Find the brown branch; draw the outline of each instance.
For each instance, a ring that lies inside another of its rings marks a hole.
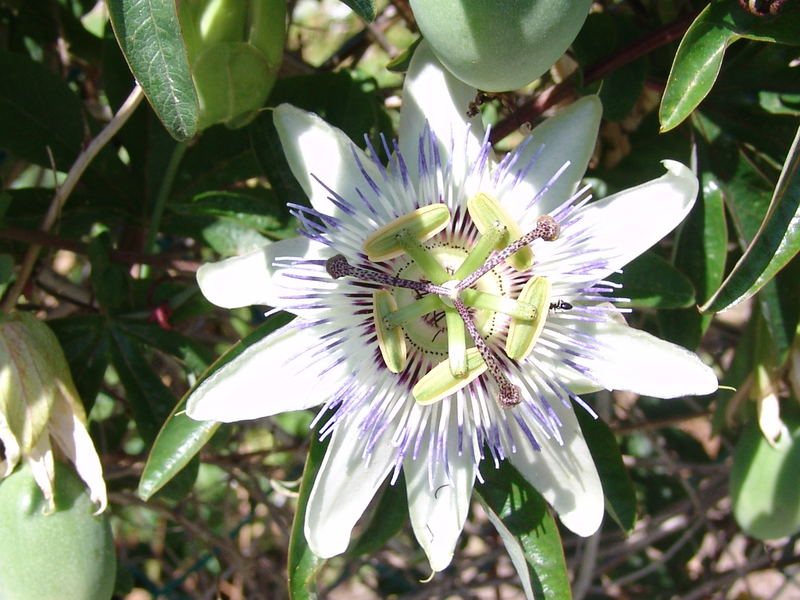
[[[12,227],[0,229],[0,239],[5,239],[43,247],[68,250],[78,254],[88,255],[89,244],[82,242],[65,238],[40,231],[35,231]],[[199,262],[180,259],[162,255],[153,255],[121,250],[111,249],[108,257],[114,262],[125,264],[144,264],[158,267],[167,268],[186,273],[195,273],[200,266]]]
[[[589,66],[584,70],[583,79],[584,85],[597,81],[619,68],[682,36],[699,12],[693,12],[679,19],[659,30],[646,35],[603,59]],[[496,143],[526,123],[532,123],[551,107],[576,95],[574,76],[551,87],[522,105],[515,112],[496,124],[490,134],[490,143]]]

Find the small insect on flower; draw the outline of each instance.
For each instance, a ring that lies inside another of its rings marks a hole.
[[[560,299],[555,302],[550,303],[549,309],[553,310],[571,310],[574,308],[572,304],[562,299]]]
[[[206,298],[221,306],[269,305],[296,315],[292,322],[256,343],[207,377],[187,399],[187,415],[200,419],[236,422],[319,405],[320,437],[331,439],[306,506],[305,534],[312,551],[326,558],[345,551],[354,525],[386,479],[394,483],[404,472],[412,527],[434,570],[444,569],[451,561],[480,471],[507,459],[552,505],[566,527],[581,535],[592,535],[600,525],[604,509],[602,486],[572,407],[591,411],[580,395],[601,389],[624,389],[659,397],[711,392],[718,386],[713,373],[691,352],[626,326],[616,284],[605,279],[666,235],[691,210],[698,187],[696,177],[683,165],[667,160],[663,177],[595,202],[579,184],[593,150],[601,115],[597,97],[584,97],[535,129],[517,149],[498,160],[479,119],[467,119],[465,110],[477,92],[449,76],[424,43],[418,47],[407,73],[398,142],[382,141],[386,165],[366,138],[367,153],[318,116],[284,104],[272,113],[289,163],[311,204],[289,206],[300,225],[301,237],[275,242],[256,252],[201,267],[197,279]]]

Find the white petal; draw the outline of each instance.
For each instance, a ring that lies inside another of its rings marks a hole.
[[[475,476],[474,463],[470,452],[459,455],[456,442],[457,431],[455,421],[455,411],[451,411],[451,425],[449,433],[446,462],[450,472],[448,476],[444,469],[444,460],[435,464],[433,478],[429,479],[430,448],[425,443],[415,460],[407,455],[404,463],[410,518],[415,535],[426,554],[434,571],[440,571],[446,568],[451,562],[456,544],[463,528],[468,513]]]
[[[216,262],[202,265],[198,271],[196,277],[202,293],[211,303],[224,308],[234,308],[252,305],[266,305],[280,308],[285,302],[281,301],[278,288],[274,285],[273,278],[278,269],[273,264],[277,258],[318,258],[322,249],[322,245],[301,236],[271,243],[262,248],[243,255]]]
[[[344,367],[346,363],[334,364],[335,359],[327,355],[314,356],[314,348],[319,345],[321,332],[315,327],[302,328],[289,324],[248,347],[238,356],[202,381],[187,399],[187,415],[193,419],[229,422],[259,418],[312,407],[330,398],[334,392],[342,386],[353,366]]]
[[[313,207],[323,214],[340,217],[344,214],[330,199],[331,193],[325,186],[347,198],[353,198],[355,188],[368,192],[369,185],[361,171],[356,156],[360,161],[361,165],[376,184],[382,179],[377,168],[361,149],[356,146],[341,130],[330,125],[316,114],[304,111],[288,104],[282,104],[273,110],[274,120],[288,163],[295,177],[308,196]]]
[[[619,269],[663,238],[679,224],[691,210],[698,192],[698,180],[689,168],[676,161],[666,160],[662,162],[668,172],[659,178],[586,205],[580,212],[580,226],[585,227],[591,238],[586,241],[587,249],[596,253],[597,258],[607,262],[604,272],[592,271],[593,280],[601,279]]]
[[[529,140],[517,159],[517,168],[524,168],[535,154],[541,152],[521,182],[502,195],[503,201],[513,216],[517,217],[524,229],[532,228],[536,216],[551,212],[572,195],[584,174],[594,150],[602,113],[602,106],[597,96],[586,96],[537,126],[532,132]],[[568,160],[569,165],[537,203],[535,211],[528,210],[528,205]]]
[[[333,435],[316,479],[306,508],[305,535],[312,551],[320,557],[328,558],[344,552],[347,548],[352,530],[392,468],[395,458],[395,448],[387,441],[382,440],[375,445],[369,464],[361,457],[366,436],[360,437],[359,424],[368,407],[341,422]]]
[[[95,514],[103,512],[107,505],[107,493],[101,463],[91,438],[84,424],[71,408],[69,401],[62,396],[58,396],[54,402],[50,417],[49,431],[57,446],[73,464],[78,474],[88,487],[91,500],[97,504],[98,508]]]
[[[52,512],[55,508],[54,487],[55,471],[53,454],[48,434],[43,434],[37,440],[25,458],[31,469],[31,472],[47,503],[48,511]]]
[[[413,181],[417,178],[418,168],[417,160],[419,139],[427,123],[442,146],[441,150],[449,153],[452,141],[456,159],[462,157],[466,148],[468,159],[476,156],[480,148],[484,130],[479,115],[469,119],[466,115],[469,104],[475,100],[477,90],[454,78],[438,61],[427,42],[423,41],[414,52],[405,81],[399,131],[399,145]],[[468,165],[459,160],[452,165],[457,180],[464,174]]]
[[[560,400],[552,398],[552,406],[563,425],[560,430],[563,441],[563,447],[554,438],[548,439],[542,434],[536,436],[542,450],[536,451],[523,437],[523,433],[515,427],[517,439],[517,452],[510,455],[509,459],[515,467],[542,495],[555,510],[564,525],[579,536],[590,536],[600,527],[604,512],[604,498],[601,483],[592,458],[572,408],[562,404]]]
[[[645,332],[630,327],[626,324],[615,320],[600,323],[582,322],[579,327],[598,341],[600,347],[595,354],[579,362],[588,368],[592,377],[609,390],[625,390],[660,398],[670,398],[688,395],[703,395],[712,393],[718,389],[718,382],[713,370],[703,363],[697,355],[680,346],[667,342]]]

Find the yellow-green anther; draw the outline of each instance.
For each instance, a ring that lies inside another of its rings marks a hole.
[[[508,238],[507,228],[498,222],[494,222],[489,228],[482,232],[481,236],[464,261],[453,276],[454,279],[462,279],[484,264],[489,255],[495,250],[504,247],[504,241]]]
[[[382,262],[402,255],[405,251],[397,237],[405,229],[420,242],[428,240],[444,229],[450,221],[451,215],[448,207],[442,202],[421,207],[394,220],[381,228],[366,239],[363,246],[369,261],[374,262]]]
[[[469,348],[466,353],[467,370],[465,376],[460,378],[455,377],[450,370],[449,359],[439,363],[417,382],[411,391],[418,404],[429,405],[439,401],[455,393],[476,379],[487,370],[487,366],[477,348]]]
[[[442,310],[446,307],[437,295],[429,294],[403,307],[393,311],[384,317],[384,323],[387,329],[391,329],[403,326],[425,315],[437,310]]]
[[[400,246],[405,252],[422,270],[432,283],[439,285],[452,278],[451,277],[429,251],[407,227],[396,234],[397,241]]]
[[[510,322],[505,345],[506,354],[513,360],[522,360],[530,354],[543,329],[546,320],[551,294],[551,285],[548,279],[541,277],[533,277],[525,285],[519,295],[518,301],[534,305],[537,309],[536,317],[532,320],[523,320],[512,318]]]
[[[511,298],[506,296],[500,296],[468,288],[460,292],[460,296],[466,305],[475,308],[484,309],[504,314],[520,320],[534,320],[538,314],[537,307],[532,304]]]
[[[495,198],[484,193],[479,193],[467,202],[467,209],[478,230],[482,233],[491,229],[498,222],[506,228],[508,233],[501,245],[504,246],[519,239],[524,234],[519,226]],[[522,271],[529,269],[533,263],[533,251],[527,247],[523,247],[508,258],[508,263],[517,270]]]
[[[387,328],[384,320],[386,316],[397,310],[397,304],[393,296],[387,290],[378,290],[373,293],[373,318],[377,335],[378,343],[383,360],[389,370],[394,373],[399,373],[403,371],[407,363],[407,350],[404,331],[401,327]]]
[[[467,374],[467,358],[466,335],[465,325],[458,312],[455,308],[445,308],[445,316],[448,346],[449,366],[451,374],[456,378],[464,378]]]

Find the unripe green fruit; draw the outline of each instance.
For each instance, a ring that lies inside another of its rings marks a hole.
[[[420,30],[441,62],[457,77],[468,84],[484,91],[497,92],[520,88],[545,73],[567,49],[577,35],[588,14],[591,0],[411,0],[411,5]]]
[[[785,432],[773,447],[766,441],[756,422],[751,422],[744,430],[736,446],[730,480],[733,514],[744,531],[755,538],[765,540],[776,539],[795,534],[800,530],[800,452],[800,418],[782,416],[790,432]]]
[[[55,477],[55,511],[46,515],[47,505],[27,465],[21,465],[14,473],[0,481],[0,600],[109,600],[113,592],[116,568],[116,561],[110,525],[105,515],[93,516],[96,506],[90,499],[84,485],[69,467],[56,462]]]

